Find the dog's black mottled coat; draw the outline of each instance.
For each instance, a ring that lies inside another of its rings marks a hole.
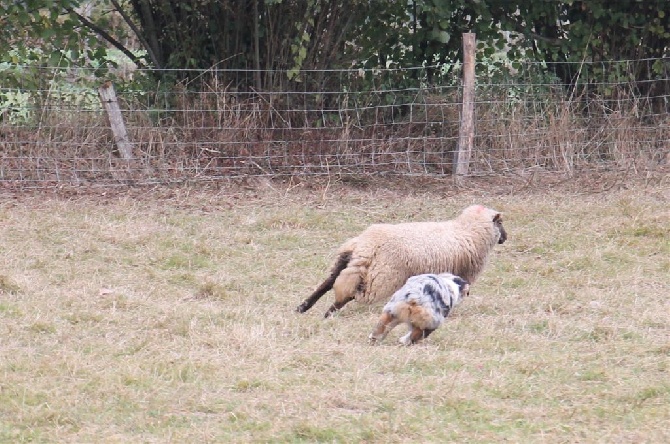
[[[426,274],[410,277],[404,286],[399,289],[384,307],[379,321],[375,329],[369,336],[372,343],[382,341],[391,330],[400,323],[406,323],[410,331],[404,336],[400,338],[400,342],[406,346],[417,342],[426,337],[441,325],[452,310],[469,291],[469,283],[460,277],[449,273],[442,274]]]

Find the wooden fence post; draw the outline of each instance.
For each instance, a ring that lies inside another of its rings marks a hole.
[[[131,160],[133,157],[132,145],[129,140],[123,118],[118,103],[113,85],[110,81],[106,81],[99,89],[99,95],[108,117],[110,125],[116,145],[121,156],[125,160]]]
[[[467,175],[469,170],[469,165],[474,139],[474,113],[475,91],[475,67],[476,33],[463,33],[463,93],[458,146],[457,150],[454,154],[454,167],[452,173],[453,175],[462,176]]]

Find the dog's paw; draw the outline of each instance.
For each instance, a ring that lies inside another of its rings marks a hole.
[[[412,344],[412,342],[410,338],[411,333],[409,333],[399,338],[399,343],[405,346],[413,345]]]

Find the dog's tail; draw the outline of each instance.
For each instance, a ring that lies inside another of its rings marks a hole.
[[[325,293],[332,289],[335,281],[340,274],[348,265],[352,256],[352,251],[345,251],[339,255],[335,264],[333,267],[329,276],[304,302],[297,307],[298,313],[303,313],[310,309]]]

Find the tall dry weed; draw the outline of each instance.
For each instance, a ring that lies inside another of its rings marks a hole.
[[[420,91],[410,94],[390,91],[346,92],[327,95],[319,92],[285,93],[239,93],[213,76],[195,89],[192,84],[182,84],[171,90],[151,95],[126,92],[119,96],[136,158],[133,162],[120,162],[104,114],[51,100],[36,125],[2,124],[0,179],[32,184],[137,181],[162,181],[206,180],[237,176],[386,175],[450,175],[453,155],[457,148],[459,111],[458,88]],[[576,169],[606,168],[623,169],[653,168],[670,162],[670,117],[658,109],[658,101],[643,100],[622,92],[615,99],[582,95],[568,97],[552,89],[523,96],[509,94],[505,90],[481,87],[476,101],[476,139],[469,172],[475,175],[517,173],[532,170],[571,173]]]

